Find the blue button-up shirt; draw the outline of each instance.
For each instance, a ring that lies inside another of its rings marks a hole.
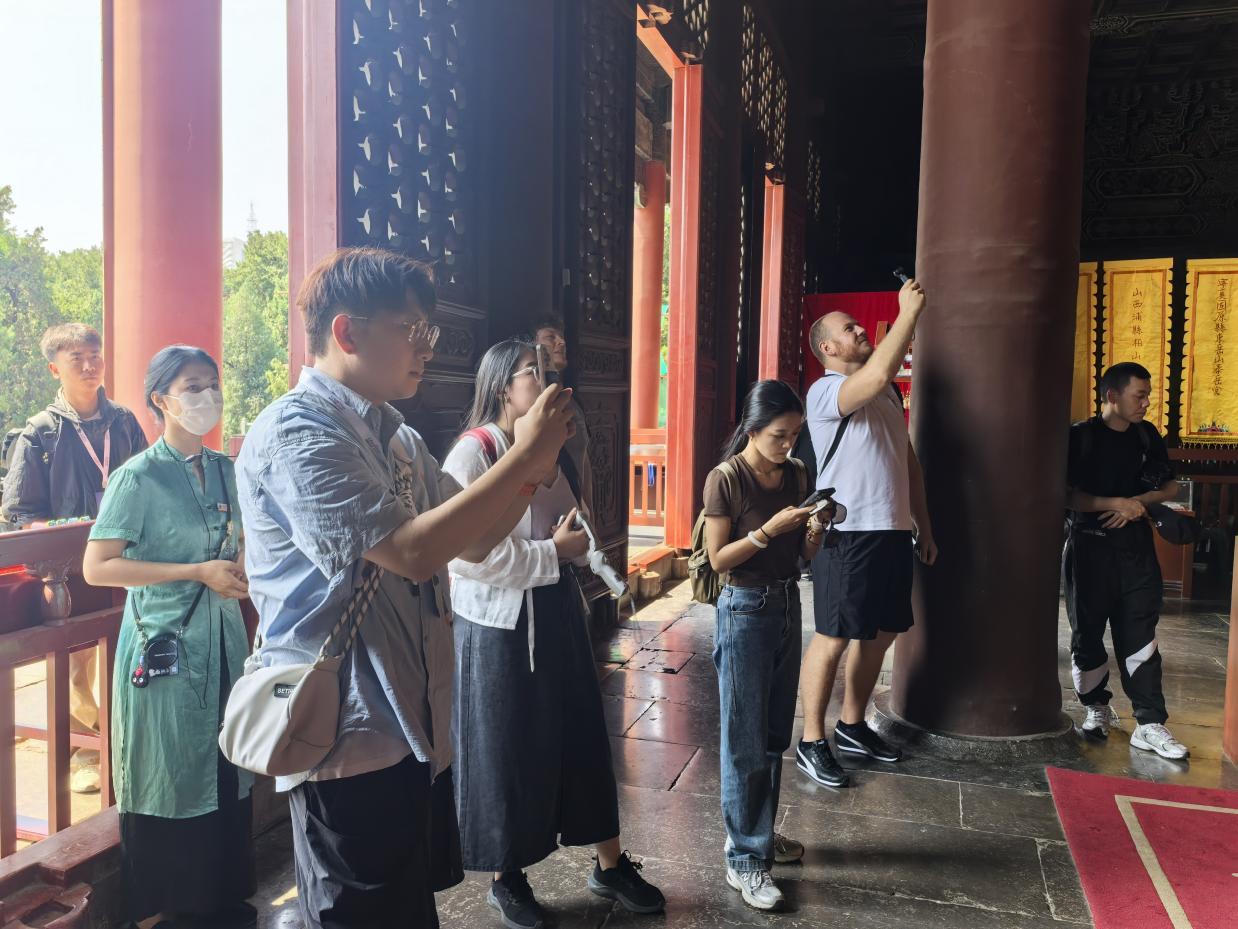
[[[235,469],[246,528],[246,562],[250,594],[260,616],[261,658],[264,665],[312,662],[362,579],[365,553],[416,514],[437,506],[461,489],[455,479],[442,472],[421,438],[390,405],[376,406],[318,369],[304,368],[297,387],[265,409],[248,432]],[[316,780],[354,776],[394,765],[411,751],[437,775],[451,763],[450,722],[454,655],[445,564],[434,580],[419,585],[386,571],[346,661],[341,665],[342,699],[339,739],[322,765],[313,773],[277,780],[277,788],[286,790],[309,777]]]

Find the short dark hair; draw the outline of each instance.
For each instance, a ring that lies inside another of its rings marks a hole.
[[[427,316],[435,309],[436,291],[431,268],[426,264],[388,250],[369,247],[340,248],[323,259],[309,272],[301,286],[296,302],[303,315],[309,352],[317,356],[325,355],[333,319],[343,311],[365,316],[383,312],[394,313],[403,310],[411,293]]]
[[[55,325],[47,329],[40,341],[40,350],[49,363],[54,362],[56,355],[61,351],[74,346],[86,344],[101,348],[102,342],[100,334],[94,327],[78,322],[71,322]]]
[[[565,334],[565,327],[563,318],[553,313],[545,313],[533,318],[530,333],[534,337],[543,329],[551,328],[557,331],[561,334]]]
[[[1108,391],[1112,390],[1120,394],[1125,390],[1131,380],[1137,379],[1151,381],[1152,377],[1149,371],[1140,364],[1133,362],[1120,362],[1108,368],[1101,377],[1099,391],[1101,403],[1107,402]]]
[[[144,383],[145,402],[157,422],[162,425],[164,421],[163,411],[155,405],[151,398],[152,393],[166,395],[171,385],[186,366],[192,363],[200,363],[212,368],[218,377],[219,371],[218,363],[209,353],[198,347],[181,344],[174,344],[161,349],[152,359],[148,367]]]

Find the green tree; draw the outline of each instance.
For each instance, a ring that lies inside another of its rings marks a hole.
[[[13,228],[11,219],[15,206],[11,186],[0,187],[0,370],[5,374],[0,380],[0,431],[22,426],[27,418],[46,405],[54,394],[55,384],[39,351],[39,339],[48,327],[63,320],[53,300],[47,277],[48,256],[40,228],[24,234]]]
[[[96,246],[47,255],[46,276],[52,300],[66,321],[81,322],[101,330],[103,322],[103,257],[101,248]]]
[[[256,232],[249,233],[242,262],[224,272],[223,359],[224,373],[224,435],[239,435],[267,404],[286,392],[288,381],[288,243],[286,232]]]

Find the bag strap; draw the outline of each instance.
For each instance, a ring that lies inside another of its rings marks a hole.
[[[354,593],[339,620],[330,632],[319,653],[319,659],[327,657],[327,649],[346,624],[350,626],[347,642],[337,657],[343,658],[351,648],[377,591],[384,569],[373,562],[367,562],[362,582]]]
[[[845,432],[854,414],[854,412],[844,417],[837,429],[831,445],[826,454],[818,469],[817,477],[818,483],[826,468],[837,452]]]
[[[498,456],[497,442],[495,437],[487,427],[483,426],[466,431],[460,438],[471,437],[478,442],[490,466],[492,466],[497,462]]]

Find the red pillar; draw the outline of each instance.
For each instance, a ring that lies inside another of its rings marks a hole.
[[[644,191],[644,204],[635,206],[634,216],[631,429],[656,429],[658,425],[658,406],[660,379],[660,343],[666,191],[666,169],[662,161],[646,161],[643,181]]]
[[[149,361],[158,350],[174,342],[193,344],[222,360],[222,301],[221,0],[129,1],[112,5],[112,154],[111,291],[109,352],[116,398],[139,414],[149,435],[156,434],[152,418],[145,411],[143,380]],[[219,429],[206,438],[209,445],[219,447]]]
[[[917,572],[915,627],[896,644],[892,705],[895,714],[922,728],[967,736],[1018,737],[1060,730],[1062,719],[1057,663],[1058,596],[1067,431],[1081,222],[1084,107],[1089,46],[1089,5],[1075,0],[928,0],[917,265],[929,302],[916,339],[913,439],[926,476],[928,499],[941,556],[934,567]]]
[[[709,422],[709,413],[701,408],[697,366],[704,361],[699,350],[698,330],[701,312],[710,313],[714,308],[699,306],[699,240],[701,197],[701,147],[703,108],[704,70],[702,65],[685,65],[675,68],[673,84],[673,129],[672,138],[670,327],[668,351],[668,400],[666,544],[682,548],[689,547],[698,503],[703,459],[711,452],[702,426]]]
[[[290,386],[297,382],[302,366],[313,362],[305,342],[304,322],[294,300],[309,269],[340,244],[338,209],[338,134],[337,3],[320,0],[289,0],[287,9],[289,125],[289,364]]]
[[[785,185],[774,183],[767,178],[765,182],[764,220],[762,262],[760,343],[758,362],[760,379],[776,379],[780,377],[779,353],[781,341],[783,319],[781,311],[785,191]]]

